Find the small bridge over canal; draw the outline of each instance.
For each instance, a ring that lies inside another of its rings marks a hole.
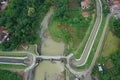
[[[51,61],[60,61],[65,63],[66,65],[67,61],[67,57],[63,56],[37,56],[36,59],[36,63],[38,63],[44,60]]]

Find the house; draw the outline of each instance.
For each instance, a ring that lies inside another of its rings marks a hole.
[[[1,26],[0,29],[0,45],[3,41],[8,40],[9,40],[8,35],[9,35],[8,31],[5,27]]]
[[[85,0],[81,2],[81,6],[83,10],[84,9],[89,8],[89,7],[91,0]]]
[[[120,10],[120,0],[107,0],[108,3],[110,7],[112,12],[116,10]]]
[[[101,73],[103,70],[103,69],[101,65],[99,63],[98,65],[98,69]]]
[[[89,17],[90,15],[90,13],[88,12],[82,12],[82,16],[85,17]]]

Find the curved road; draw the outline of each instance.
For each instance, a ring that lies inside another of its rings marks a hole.
[[[96,0],[97,14],[96,22],[95,23],[91,33],[86,44],[82,54],[80,58],[78,59],[73,58],[71,62],[70,60],[70,64],[73,66],[78,67],[85,65],[87,61],[89,56],[94,43],[99,30],[102,20],[102,5],[100,0]]]

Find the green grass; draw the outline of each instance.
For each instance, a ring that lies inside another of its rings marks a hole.
[[[25,69],[27,67],[23,65],[18,65],[6,64],[0,64],[0,69]]]
[[[62,34],[61,30],[57,27],[58,21],[55,20],[54,19],[48,28],[52,37],[55,41],[58,41],[62,39],[59,38]]]
[[[102,51],[102,56],[105,57],[109,57],[110,55],[111,54],[117,51],[119,49],[118,45],[119,47],[119,43],[120,39],[116,37],[113,33],[109,31],[107,35],[108,35],[106,40],[105,41]]]
[[[20,51],[34,53],[32,54],[38,55],[37,50],[36,52],[37,48],[37,46],[36,48],[37,44],[30,44],[26,46],[28,46],[27,50],[26,48],[25,50],[21,45],[17,47],[15,51]],[[22,54],[22,53],[21,52],[21,54]],[[26,55],[27,55],[27,54],[26,53]]]
[[[109,25],[109,27],[114,27],[112,26],[114,21],[115,21],[115,18],[113,16],[110,20]]]
[[[80,57],[85,46],[91,32],[94,25],[95,19],[95,17],[94,17],[91,22],[89,27],[83,40],[82,39],[82,43],[79,45],[81,45],[77,53],[76,55],[75,53],[75,58],[78,58],[76,59],[80,58]]]
[[[37,55],[39,54],[35,51],[38,49],[35,48],[38,48],[34,45],[29,45],[29,47],[27,51],[31,52]]]
[[[28,55],[24,53],[0,53],[0,56],[4,56],[15,57],[26,57]]]
[[[106,17],[103,17],[103,18],[100,28],[98,32],[98,35],[97,36],[94,44],[91,51],[87,61],[85,65],[80,67],[76,67],[75,69],[79,70],[88,68],[91,64],[94,56],[99,42],[104,28],[106,20]]]
[[[74,44],[73,45],[74,48],[77,48],[79,46],[80,42],[82,42],[84,36],[86,31],[87,31],[88,27],[79,27],[79,29],[78,29],[74,27],[70,28],[72,29],[72,37],[73,39],[72,40]],[[78,32],[78,30],[79,30],[79,31]]]

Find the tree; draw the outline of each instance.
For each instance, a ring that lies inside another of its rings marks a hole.
[[[44,0],[17,0],[19,1],[15,0],[11,0],[8,4],[6,10],[1,13],[0,16],[0,26],[5,26],[7,30],[8,28],[10,40],[8,41],[6,41],[1,44],[0,45],[0,50],[12,50],[16,48],[16,47],[22,43],[34,44],[38,43],[39,36],[38,33],[39,27],[42,20],[47,11],[48,11],[49,7],[49,6],[44,3]]]
[[[116,19],[113,23],[113,30],[116,36],[120,38],[120,19]]]
[[[120,71],[120,50],[118,51],[114,54],[111,56],[111,58],[113,62],[113,63],[118,71]]]
[[[54,5],[55,1],[56,0],[45,0],[45,2],[43,2],[47,5],[51,5],[49,6]]]
[[[29,7],[28,10],[28,16],[32,16],[35,12],[35,9],[33,7]]]

